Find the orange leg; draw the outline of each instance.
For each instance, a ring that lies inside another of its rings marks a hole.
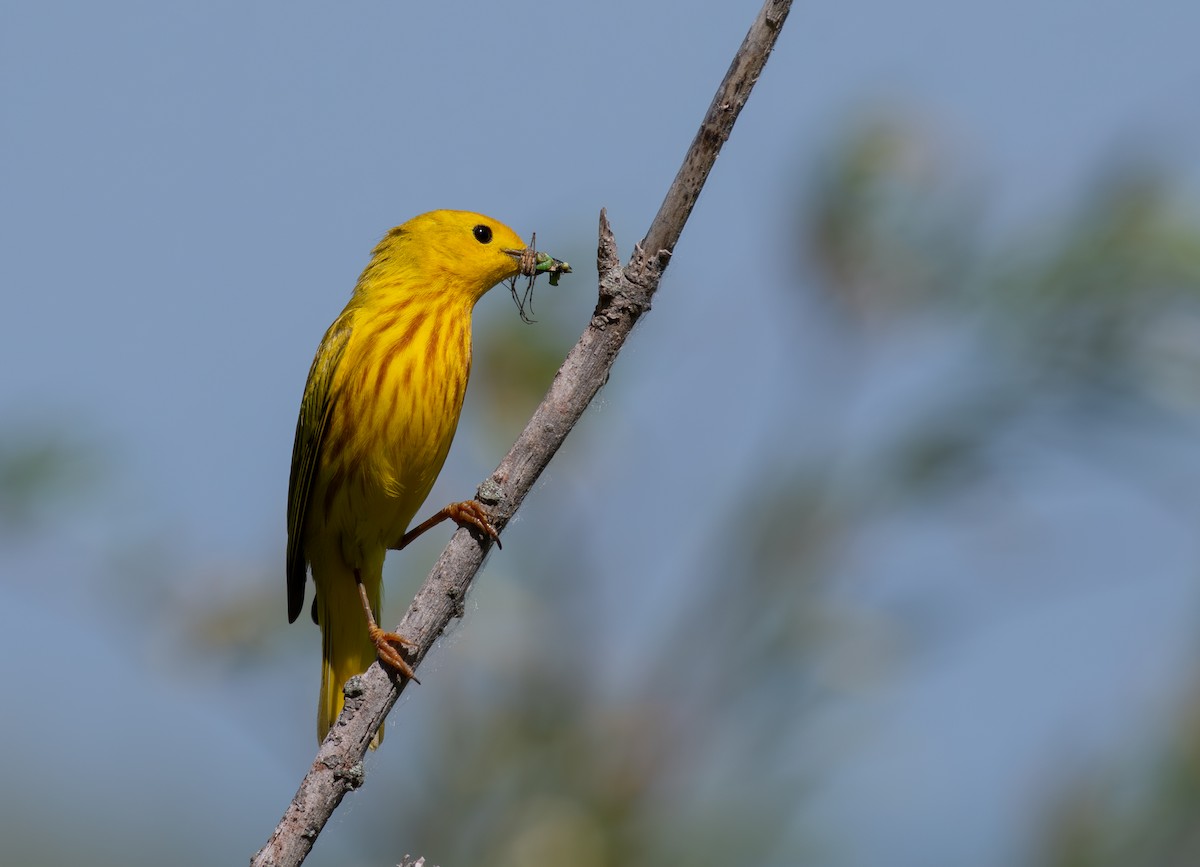
[[[371,608],[367,593],[356,568],[355,576],[367,621],[368,636],[375,645],[380,661],[401,673],[404,677],[420,683],[411,667],[397,649],[396,645],[415,647],[415,643],[399,634],[385,631],[378,626]]]
[[[474,528],[494,541],[498,548],[502,548],[498,532],[491,524],[482,504],[475,500],[470,500],[450,504],[405,534],[394,550],[401,550],[425,532],[446,520],[452,520],[460,527]]]

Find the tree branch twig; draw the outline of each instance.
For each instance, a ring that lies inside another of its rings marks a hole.
[[[478,499],[487,505],[494,526],[502,531],[607,378],[616,357],[637,320],[650,308],[651,300],[685,224],[716,159],[767,60],[791,6],[790,0],[766,0],[727,72],[649,230],[624,269],[604,210],[600,212],[598,249],[599,301],[588,325],[558,371],[547,394],[510,451],[478,489]],[[277,828],[251,862],[252,867],[294,867],[304,860],[324,825],[346,794],[364,784],[363,755],[407,683],[377,663],[347,684],[345,708],[326,738]],[[441,554],[396,630],[417,644],[412,664],[416,668],[453,618],[462,616],[465,596],[492,543],[460,528]]]

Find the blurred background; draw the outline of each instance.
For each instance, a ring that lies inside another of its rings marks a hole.
[[[388,739],[318,841],[310,865],[393,865],[407,852],[444,865],[1020,865],[1066,867],[1200,864],[1200,546],[1200,148],[1198,6],[1185,0],[798,4],[681,240],[660,292],[600,395],[488,561],[466,608],[390,717]],[[477,308],[474,377],[456,443],[426,511],[468,495],[510,446],[595,304],[595,218],[606,205],[625,258],[647,228],[758,2],[557,4],[241,3],[6,3],[0,13],[0,682],[0,738],[7,747],[0,799],[0,858],[6,865],[244,864],[272,830],[314,754],[319,636],[307,619],[286,625],[283,567],[287,478],[296,412],[311,356],[382,233],[436,206],[493,214],[577,268],[557,289],[538,284],[534,326],[523,325],[503,288]],[[395,623],[449,534],[436,532],[388,562],[387,622]]]

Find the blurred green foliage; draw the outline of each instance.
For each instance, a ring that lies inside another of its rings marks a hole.
[[[1200,704],[1185,704],[1178,717],[1176,734],[1138,763],[1121,762],[1074,780],[1067,786],[1043,823],[1046,844],[1039,867],[1134,867],[1141,864],[1180,867],[1200,862]]]
[[[92,490],[101,477],[104,461],[97,447],[73,437],[54,423],[10,423],[0,434],[0,533],[29,533],[37,530],[59,509]]]
[[[817,184],[813,207],[804,209],[800,230],[807,261],[818,266],[817,286],[845,327],[874,336],[932,316],[941,330],[961,329],[977,345],[968,362],[979,366],[967,387],[889,445],[891,459],[880,462],[872,493],[908,502],[923,492],[978,486],[989,452],[1014,424],[1050,415],[1075,437],[1103,418],[1131,426],[1191,425],[1200,387],[1200,220],[1168,170],[1140,161],[1125,162],[1103,169],[1069,214],[1031,226],[985,229],[965,185],[950,184],[943,159],[915,129],[888,121],[872,121],[835,146]],[[1043,837],[1036,863],[1050,867],[1131,867],[1200,864],[1200,720],[1190,683],[1179,684],[1181,711],[1160,744],[1145,745],[1135,759],[1115,755],[1110,765],[1090,768],[1066,781],[1049,813],[1036,820]],[[1029,805],[1032,816],[1045,805]]]

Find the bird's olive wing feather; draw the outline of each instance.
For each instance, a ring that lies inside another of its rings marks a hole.
[[[313,483],[319,465],[322,444],[334,401],[333,380],[350,335],[350,328],[339,318],[325,335],[312,365],[299,412],[290,473],[287,522],[288,530],[287,564],[288,612],[289,623],[296,620],[303,606],[307,569],[307,563],[303,550],[303,531],[308,512]]]

